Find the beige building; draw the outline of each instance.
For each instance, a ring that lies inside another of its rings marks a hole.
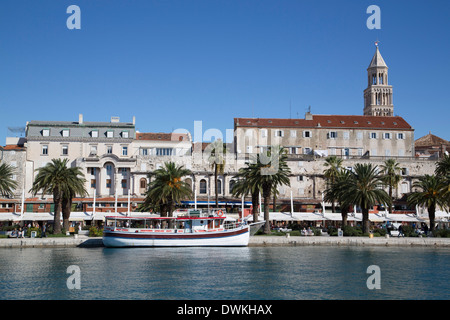
[[[374,158],[399,157],[410,157],[414,155],[414,130],[402,117],[374,116],[317,115],[307,113],[304,119],[275,119],[235,118],[234,122],[236,139],[236,152],[238,156],[259,153],[274,145],[280,145],[286,148],[291,157],[307,159],[315,156],[324,157],[331,155],[337,155],[348,159],[353,158],[369,157]]]

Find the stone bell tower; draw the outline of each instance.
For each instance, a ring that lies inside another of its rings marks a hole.
[[[388,68],[380,53],[378,46],[378,42],[376,42],[376,51],[367,70],[368,76],[368,86],[364,91],[364,115],[377,116],[393,116],[394,114],[392,85],[388,85]]]

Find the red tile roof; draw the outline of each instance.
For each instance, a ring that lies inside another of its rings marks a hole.
[[[188,141],[188,137],[189,138],[187,134],[179,133],[136,133],[136,140],[146,140],[167,141]],[[179,139],[182,138],[181,140]]]
[[[15,145],[7,145],[3,147],[1,145],[0,148],[4,150],[9,150],[22,151],[26,149],[26,148]]]
[[[234,121],[235,127],[251,127],[268,128],[272,127],[277,128],[355,128],[380,129],[388,129],[415,130],[401,117],[366,116],[348,115],[312,115],[312,120],[300,119],[289,119],[267,118],[235,118]]]

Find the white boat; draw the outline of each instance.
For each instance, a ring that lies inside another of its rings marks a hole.
[[[191,246],[247,246],[249,241],[250,232],[250,224],[233,219],[229,220],[220,212],[216,215],[201,216],[200,214],[172,217],[139,217],[109,216],[105,217],[106,222],[103,234],[103,244],[107,247],[168,247]]]

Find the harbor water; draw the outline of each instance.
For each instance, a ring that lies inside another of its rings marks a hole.
[[[320,300],[337,299],[341,300],[360,299],[414,299],[435,300],[450,299],[450,250],[446,248],[396,247],[352,247],[303,246],[299,247],[183,248],[5,248],[0,250],[0,300],[26,299],[59,300],[130,299],[137,300],[300,300],[307,299]],[[379,288],[369,288],[375,275]],[[369,266],[377,266],[378,273],[368,271]]]

